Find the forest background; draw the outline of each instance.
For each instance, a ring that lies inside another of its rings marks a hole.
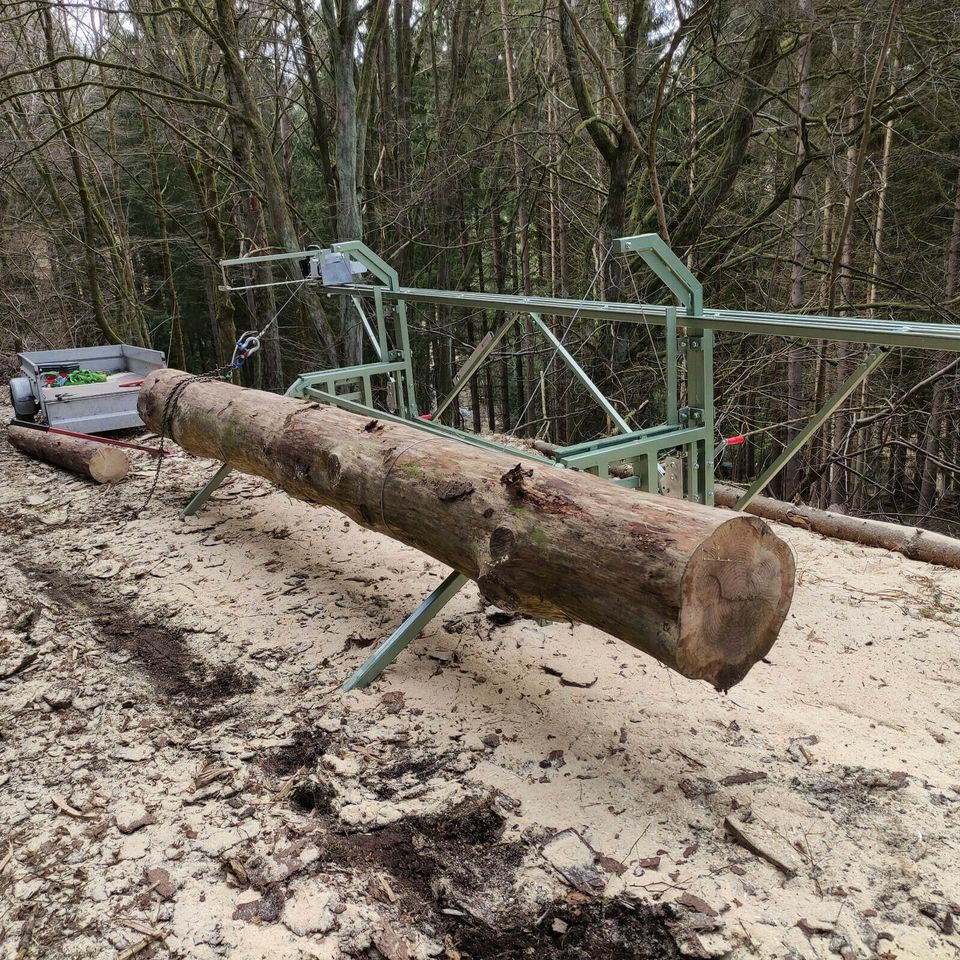
[[[274,287],[239,295],[220,291],[219,259],[361,238],[397,269],[404,285],[623,300],[666,299],[640,265],[610,254],[612,238],[658,231],[703,281],[708,306],[957,323],[960,298],[960,8],[926,0],[697,0],[415,0],[27,0],[0,4],[0,374],[13,375],[17,351],[112,341],[145,344],[165,351],[169,364],[202,373],[229,360],[238,334],[278,316],[241,382],[280,391],[301,371],[367,360],[359,319],[312,287]],[[960,533],[960,357],[898,350],[777,480],[772,492],[783,497]],[[863,357],[862,347],[723,334],[716,349],[718,436],[746,433],[747,442],[726,452],[720,475],[742,482],[754,477]],[[572,443],[608,426],[579,384],[551,359],[552,347],[539,333],[521,324],[460,396],[465,427]],[[564,342],[630,423],[643,427],[663,419],[663,329],[576,320]],[[411,325],[421,405],[445,394],[474,343],[502,320],[491,312],[415,307]],[[276,278],[265,268],[250,268],[251,282]]]

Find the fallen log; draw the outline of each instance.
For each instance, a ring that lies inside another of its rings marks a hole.
[[[920,528],[866,518],[857,517],[790,503],[758,495],[747,507],[745,512],[767,519],[806,529],[825,536],[899,553],[911,559],[960,569],[960,540]],[[717,484],[715,491],[715,501],[718,506],[733,507],[745,491],[734,487]]]
[[[738,683],[774,643],[792,599],[795,570],[791,552],[764,522],[680,501],[642,494],[595,477],[478,448],[400,424],[377,421],[332,408],[218,382],[197,381],[174,369],[151,372],[140,391],[138,411],[149,428],[170,437],[192,454],[226,462],[235,469],[269,479],[296,498],[337,509],[361,525],[413,546],[476,581],[484,598],[498,607],[546,618],[590,624],[637,647],[687,677],[704,679],[723,691]]]
[[[9,425],[8,436],[11,444],[25,454],[87,477],[99,483],[117,482],[127,476],[129,465],[127,457],[120,449],[95,442],[46,431]]]

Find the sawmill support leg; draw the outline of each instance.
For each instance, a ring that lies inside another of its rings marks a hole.
[[[890,351],[890,347],[876,347],[868,353],[863,361],[825,403],[822,407],[780,454],[761,474],[740,498],[734,506],[734,510],[744,510],[753,500],[811,438],[825,421],[837,410],[866,378],[879,367]]]
[[[423,629],[459,591],[469,578],[454,570],[446,578],[372,655],[362,664],[342,687],[343,692],[366,687],[380,676],[383,672],[420,633]]]
[[[224,463],[202,489],[195,494],[181,512],[181,517],[185,518],[194,515],[207,501],[214,492],[232,471],[232,467],[228,464]]]

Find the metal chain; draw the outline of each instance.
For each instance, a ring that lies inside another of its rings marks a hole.
[[[280,315],[293,299],[306,281],[299,282],[284,302],[260,331],[248,331],[241,335],[236,342],[231,360],[229,363],[202,374],[187,376],[174,385],[164,405],[159,436],[160,452],[151,484],[146,497],[140,507],[132,510],[132,518],[136,519],[150,503],[158,485],[164,456],[162,452],[164,441],[170,434],[170,429],[179,399],[188,386],[202,382],[213,382],[226,379],[241,368],[247,359],[260,349],[262,340],[268,331],[277,321]]]
[[[240,366],[235,359],[229,363],[203,374],[186,376],[174,385],[164,404],[159,435],[159,450],[156,466],[150,487],[144,500],[140,506],[132,511],[132,518],[136,520],[151,502],[157,488],[164,459],[163,447],[166,438],[174,439],[169,432],[179,399],[188,386],[202,382],[213,382],[230,377]]]

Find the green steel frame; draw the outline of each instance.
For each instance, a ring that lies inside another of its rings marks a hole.
[[[872,347],[864,360],[736,503],[743,510],[896,346],[960,352],[960,326],[851,317],[831,317],[705,309],[701,283],[656,234],[615,240],[614,251],[619,254],[637,253],[676,300],[677,304],[638,304],[400,287],[397,272],[359,240],[288,254],[222,260],[223,290],[319,281],[279,281],[273,284],[230,285],[228,271],[252,264],[318,258],[330,253],[342,254],[362,265],[378,282],[325,287],[329,295],[349,298],[358,310],[377,362],[301,374],[285,393],[290,396],[327,403],[349,411],[407,425],[428,434],[448,438],[547,465],[578,469],[651,493],[659,489],[658,463],[664,452],[682,450],[685,462],[684,497],[707,506],[714,503],[714,427],[713,352],[715,331],[863,344]],[[556,449],[554,459],[502,445],[478,435],[441,424],[440,417],[501,342],[514,323],[528,318],[608,417],[617,434]],[[568,352],[561,337],[543,320],[543,316],[663,326],[665,338],[665,423],[635,430]],[[406,309],[407,303],[489,310],[508,315],[499,328],[485,336],[458,372],[452,391],[434,405],[429,420],[418,416]],[[468,578],[454,570],[347,681],[343,690],[364,687],[378,677],[462,587]],[[182,510],[185,517],[199,510],[232,469],[225,463]],[[626,464],[633,468],[631,477],[613,478],[610,468]],[[376,328],[369,322],[362,302],[373,300]]]

